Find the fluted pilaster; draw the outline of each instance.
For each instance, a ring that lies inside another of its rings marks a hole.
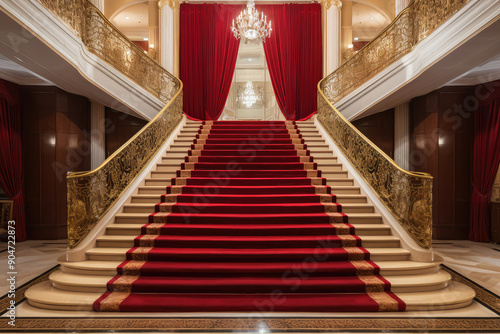
[[[91,104],[91,136],[90,140],[91,144],[91,169],[95,169],[101,165],[104,161],[106,157],[105,152],[105,106],[98,102],[92,101]]]
[[[402,168],[406,170],[410,168],[409,160],[410,154],[410,115],[409,102],[400,105],[395,108],[394,121],[394,161]]]

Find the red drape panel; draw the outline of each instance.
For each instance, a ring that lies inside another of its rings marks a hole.
[[[21,136],[21,121],[19,101],[19,89],[16,85],[0,80],[0,182],[9,199],[13,201],[13,217],[16,222],[16,240],[21,241],[26,240],[25,218],[24,205],[24,197],[22,165]]]
[[[239,41],[232,35],[231,28],[232,20],[242,11],[244,5],[200,4],[190,4],[182,3],[180,9],[180,77],[184,85],[183,110],[190,117],[201,120],[216,120],[222,112],[228,95],[233,77],[239,45]]]
[[[470,230],[469,239],[475,241],[490,242],[490,215],[491,193],[494,181],[500,162],[500,98],[496,98],[481,106],[475,113],[474,159],[473,164],[473,174],[472,178],[473,190],[471,205]]]
[[[264,49],[273,87],[280,109],[288,120],[299,120],[307,117],[317,110],[317,83],[322,79],[322,43],[321,20],[321,5],[317,3],[311,4],[295,4],[261,5],[256,6],[258,10],[263,12],[272,22],[273,30],[270,37],[264,42]]]

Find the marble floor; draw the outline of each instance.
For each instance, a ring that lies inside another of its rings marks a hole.
[[[15,252],[16,272],[16,286],[18,287],[24,284],[48,270],[57,265],[57,259],[65,254],[67,244],[65,240],[29,240],[31,241],[17,242]],[[7,243],[2,242],[0,245],[0,268],[2,268],[0,275],[0,281],[5,283],[7,276],[7,263],[8,256],[7,247]],[[6,294],[9,290],[7,283],[0,285],[0,296]]]
[[[500,296],[500,245],[491,243],[480,243],[469,241],[436,241],[433,245],[436,254],[443,258],[443,263],[457,272],[475,282],[494,293]]]
[[[442,258],[445,265],[494,293],[500,296],[500,245],[479,243],[467,241],[435,241],[434,246],[435,253]],[[16,244],[17,287],[25,283],[57,265],[57,258],[64,255],[67,243],[63,240],[56,241],[28,241]],[[495,318],[500,316],[478,303],[474,303],[470,306],[461,310],[422,312],[406,312],[402,314],[363,314],[367,317],[420,317],[431,318],[448,317],[464,318],[471,317],[486,318],[490,317]],[[95,312],[78,312],[78,316],[72,312],[40,310],[32,307],[25,302],[17,307],[17,317],[51,317],[64,318],[68,317],[95,318]],[[0,263],[6,268],[8,252],[3,251],[6,247],[6,243],[0,243]],[[161,317],[166,315],[159,314],[155,315],[147,314],[127,314],[128,317]],[[220,314],[197,314],[198,317],[220,317]],[[8,287],[2,283],[0,290],[0,295],[7,293]],[[230,317],[248,317],[248,314],[224,314]],[[0,279],[5,282],[7,269],[0,272]],[[339,318],[352,316],[352,314],[337,314],[331,315]],[[102,314],[98,317],[116,317],[116,314]],[[308,313],[307,317],[318,317],[326,315]],[[186,314],[169,314],[170,317],[179,317],[186,316]],[[274,317],[279,317],[279,314],[273,314]]]

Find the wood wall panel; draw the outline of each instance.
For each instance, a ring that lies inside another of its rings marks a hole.
[[[106,157],[108,157],[112,154],[124,144],[148,123],[146,121],[106,107],[105,111],[106,125],[105,147]]]
[[[27,232],[30,239],[62,239],[67,237],[67,201],[66,176],[68,172],[89,170],[90,164],[90,155],[82,147],[89,146],[90,118],[90,104],[86,98],[68,93],[55,87],[31,86],[22,86],[21,94],[23,162],[25,173],[25,195]]]
[[[386,111],[375,114],[352,122],[353,125],[376,145],[392,158],[394,158],[394,108]]]
[[[429,173],[434,176],[433,207],[433,233],[435,239],[466,239],[468,234],[471,191],[470,183],[473,149],[473,114],[463,111],[464,101],[475,92],[473,87],[446,87],[420,97],[413,99],[410,105],[411,117],[410,131],[412,137],[411,155],[411,169]]]

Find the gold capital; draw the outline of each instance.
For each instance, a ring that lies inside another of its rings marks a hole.
[[[160,0],[158,3],[159,8],[162,9],[163,7],[163,6],[167,5],[172,9],[174,9],[179,8],[180,4],[181,3],[184,1],[180,0]]]
[[[325,10],[328,10],[332,5],[336,6],[339,11],[341,10],[342,6],[342,1],[340,0],[320,0],[320,2],[322,6]]]

